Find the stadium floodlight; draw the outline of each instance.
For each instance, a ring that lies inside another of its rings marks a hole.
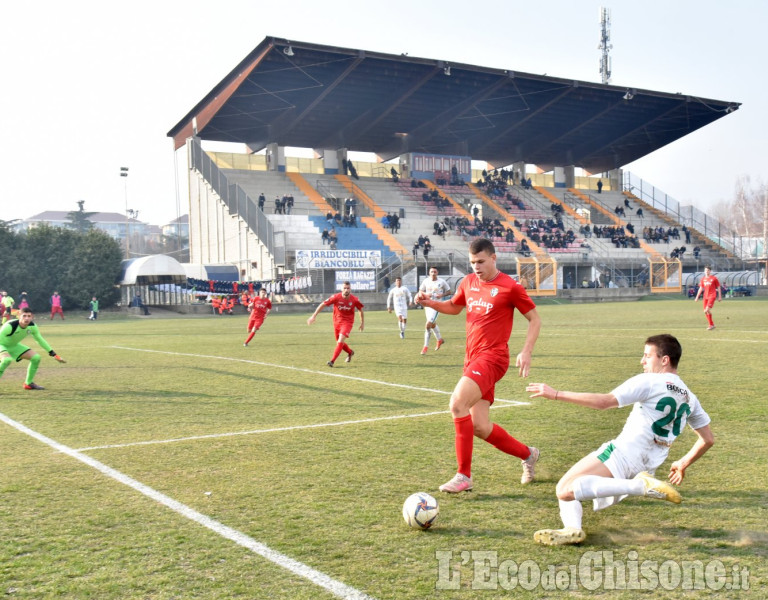
[[[445,66],[443,70],[444,74],[444,75],[449,76],[451,75],[451,70],[450,66]]]
[[[283,53],[287,56],[291,57],[294,56],[294,52],[292,49],[291,45],[289,44],[288,46],[283,49]]]
[[[632,100],[634,97],[634,95],[631,90],[627,90],[623,97],[624,100]]]

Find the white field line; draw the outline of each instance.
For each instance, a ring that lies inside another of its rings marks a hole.
[[[82,453],[47,437],[0,413],[0,420],[19,431],[95,469],[104,475],[121,483],[160,503],[175,512],[270,561],[275,564],[323,588],[338,598],[354,600],[374,600],[371,596],[338,581],[325,574],[270,548],[241,532],[225,525],[114,469]]]
[[[414,391],[420,391],[450,395],[453,391],[447,391],[395,383],[377,380],[367,379],[330,371],[321,371],[304,368],[285,365],[262,362],[253,360],[221,356],[174,352],[118,346],[108,346],[111,348],[132,351],[198,358],[210,359],[234,362],[239,362],[279,369],[289,370],[306,373],[314,375],[320,375],[379,385],[408,389]],[[499,399],[495,401],[517,403],[519,401]]]
[[[344,426],[382,421],[388,421],[402,419],[420,418],[444,414],[449,414],[450,411],[436,411],[426,413],[404,414],[336,422],[291,426],[235,432],[228,432],[167,439],[84,447],[76,451],[86,451],[104,449],[122,448],[136,446],[172,443],[218,438],[296,430]],[[190,357],[242,362],[275,368],[280,368],[359,381],[367,383],[447,395],[452,393],[449,391],[439,390],[349,376],[341,374],[260,362],[251,360],[226,357],[141,349],[118,346],[111,346],[118,349]],[[529,405],[529,402],[501,399],[496,399],[491,409]]]
[[[159,440],[153,440],[115,444],[78,448],[77,451],[84,451],[119,448],[149,445],[174,443],[198,440],[260,434],[296,430],[346,426],[360,424],[403,419],[411,419],[427,417],[438,415],[450,414],[449,410],[424,413],[405,414],[354,420],[291,426],[246,431],[209,434]],[[491,409],[498,409],[530,404],[525,402],[503,401],[504,405],[493,405]]]

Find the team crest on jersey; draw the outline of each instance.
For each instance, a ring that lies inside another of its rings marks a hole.
[[[498,288],[495,288],[495,287],[491,289],[490,294],[491,297],[495,297],[499,292]]]

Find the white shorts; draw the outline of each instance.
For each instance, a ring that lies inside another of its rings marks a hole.
[[[615,440],[605,443],[592,454],[606,466],[615,479],[632,479],[639,473],[645,471],[653,475],[655,471],[667,458],[669,451],[669,447],[655,444],[643,447],[636,447],[617,446]],[[628,496],[626,495],[616,496],[593,499],[593,509],[597,511],[616,504]]]
[[[435,309],[425,307],[424,309],[425,313],[426,321],[429,323],[435,323],[439,314]]]
[[[397,317],[405,319],[407,318],[407,311],[408,313],[407,307],[403,307],[395,306],[393,310]]]

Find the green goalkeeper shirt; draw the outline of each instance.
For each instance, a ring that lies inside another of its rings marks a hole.
[[[20,344],[30,334],[46,352],[51,352],[51,347],[41,335],[37,326],[32,321],[26,328],[22,328],[18,319],[8,320],[0,329],[0,351],[10,349]]]

